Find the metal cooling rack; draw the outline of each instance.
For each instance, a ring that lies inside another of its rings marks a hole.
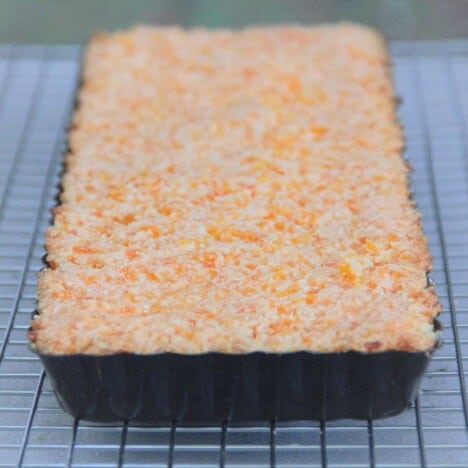
[[[244,428],[226,426],[203,428],[161,427],[156,428],[127,425],[97,425],[74,420],[60,409],[38,359],[28,351],[26,333],[35,298],[36,272],[40,269],[43,250],[43,234],[49,222],[49,208],[53,206],[64,143],[64,132],[78,69],[78,47],[0,47],[0,467],[187,467],[301,468],[318,467],[468,467],[466,372],[468,364],[468,41],[408,43],[392,43],[396,86],[404,101],[400,110],[407,138],[407,155],[415,169],[413,183],[416,199],[424,215],[424,226],[434,258],[434,277],[444,308],[441,318],[444,328],[444,345],[434,357],[414,407],[397,417],[379,421],[353,422],[275,424]]]

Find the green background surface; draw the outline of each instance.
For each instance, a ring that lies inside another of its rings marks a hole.
[[[124,28],[141,22],[157,24],[178,24],[183,26],[238,27],[246,25],[284,22],[313,24],[319,22],[346,20],[361,22],[376,27],[389,39],[435,39],[468,37],[468,0],[158,0],[0,0],[0,43],[74,43],[84,41],[88,35],[97,30]]]

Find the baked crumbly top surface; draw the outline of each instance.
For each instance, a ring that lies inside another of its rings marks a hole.
[[[431,269],[431,261],[417,212],[409,198],[408,169],[402,158],[403,137],[395,115],[394,93],[388,70],[388,56],[381,38],[373,31],[351,24],[317,27],[273,27],[210,31],[139,27],[129,31],[94,36],[87,49],[78,106],[69,135],[70,146],[60,205],[54,210],[54,224],[47,231],[48,268],[39,274],[37,315],[33,321],[29,339],[43,353],[179,352],[184,353],[312,350],[320,352],[406,350],[429,350],[437,342],[432,319],[441,310],[433,289],[426,286],[426,272]]]

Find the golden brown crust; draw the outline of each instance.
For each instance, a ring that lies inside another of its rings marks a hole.
[[[236,32],[145,28],[92,38],[86,55],[80,99],[69,136],[70,152],[66,157],[67,170],[62,180],[61,205],[54,210],[54,223],[45,236],[49,267],[38,276],[38,315],[32,322],[30,338],[40,351],[48,353],[175,352],[187,353],[313,350],[322,352],[432,349],[437,338],[432,321],[441,308],[433,290],[426,285],[426,272],[431,269],[431,260],[416,210],[408,195],[408,167],[401,157],[403,137],[395,116],[393,87],[387,71],[388,57],[379,35],[367,28],[346,24],[312,28],[298,27],[252,28]]]

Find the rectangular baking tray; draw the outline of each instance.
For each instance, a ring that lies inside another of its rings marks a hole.
[[[332,420],[346,418],[365,420],[382,418],[401,413],[414,400],[422,376],[429,362],[432,352],[414,352],[392,351],[372,353],[349,352],[329,353],[317,353],[304,351],[284,354],[259,352],[235,355],[216,353],[193,355],[166,353],[147,355],[120,353],[104,356],[82,355],[39,355],[62,407],[73,416],[83,419],[103,422],[123,420],[166,423],[172,421],[190,424],[207,424],[223,421],[236,422],[309,419],[316,420]],[[76,89],[73,110],[77,107],[79,90],[83,83],[80,79]],[[56,198],[59,205],[61,185]],[[65,159],[62,174],[67,171]]]

